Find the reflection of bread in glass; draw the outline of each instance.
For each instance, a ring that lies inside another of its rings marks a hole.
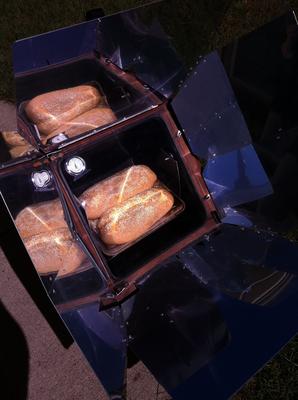
[[[88,189],[80,196],[80,200],[84,208],[88,219],[97,219],[108,209],[118,204],[139,193],[151,188],[155,183],[157,178],[154,172],[149,167],[142,165],[137,165],[124,170],[92,186]]]
[[[73,119],[98,105],[102,99],[102,96],[96,88],[90,85],[81,85],[72,88],[57,90],[42,94],[37,96],[28,102],[25,107],[26,114],[32,122],[36,124],[41,133],[47,135],[59,128],[59,126]]]
[[[15,222],[21,237],[24,239],[25,238],[35,235],[49,232],[49,231],[67,227],[67,224],[65,220],[62,206],[58,198],[55,200],[41,203],[24,208],[17,216]]]
[[[106,211],[99,220],[98,224],[98,228],[101,239],[108,245],[118,245],[127,243],[137,239],[144,234],[173,207],[174,201],[172,194],[162,188],[152,188],[129,199],[122,203]]]
[[[80,134],[94,129],[104,125],[109,124],[115,121],[116,117],[112,110],[108,107],[96,107],[67,122],[63,123],[60,127],[50,134],[46,136],[44,140],[48,140],[48,139],[57,135],[60,133],[64,133],[70,138]]]
[[[25,156],[35,151],[36,151],[34,147],[29,144],[25,144],[27,145],[17,146],[15,146],[10,149],[9,152],[12,158],[24,157]]]
[[[20,146],[29,145],[27,141],[16,131],[2,131],[2,136],[6,143],[10,146]]]
[[[59,276],[75,271],[85,260],[86,256],[73,239],[68,229],[57,230],[48,232],[33,236],[24,240],[24,243],[29,254],[37,271],[41,274],[57,272]]]

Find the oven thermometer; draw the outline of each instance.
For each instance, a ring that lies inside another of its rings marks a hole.
[[[86,170],[86,164],[84,160],[80,157],[73,157],[67,161],[65,167],[66,167],[66,171],[71,175],[76,176],[82,173]]]
[[[49,171],[45,170],[43,170],[36,172],[32,173],[32,174],[31,178],[34,185],[37,189],[40,189],[45,187],[48,186],[51,181],[51,175]]]

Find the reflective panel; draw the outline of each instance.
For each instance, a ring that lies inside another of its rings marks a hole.
[[[35,36],[16,41],[13,46],[13,61],[14,73],[18,74],[48,66],[48,65],[60,63],[68,60],[74,58],[91,53],[96,49],[96,44],[98,20],[95,20],[83,23]]]
[[[123,321],[122,313],[119,308],[114,308],[106,312],[99,312],[98,308],[98,304],[91,304],[82,308],[66,312],[61,315],[63,319],[74,338],[107,392],[113,398],[118,399],[125,398],[126,386],[126,354],[127,342],[126,327]]]
[[[236,100],[218,53],[214,52],[207,56],[198,60],[197,65],[192,72],[190,77],[187,79],[172,103],[173,109],[182,127],[186,137],[193,152],[200,157],[206,159],[217,156],[248,145],[251,141],[250,135],[244,119]]]
[[[297,286],[297,280],[294,285],[296,291],[292,293],[281,302],[271,307],[265,307],[254,305],[236,300],[224,295],[219,296],[217,304],[230,331],[231,339],[229,345],[208,364],[183,383],[169,392],[173,399],[182,400],[195,397],[198,393],[206,400],[217,398],[227,399],[237,390],[254,374],[286,343],[298,332],[297,303],[298,299]]]
[[[40,157],[41,155],[36,148],[35,148],[24,138],[16,131],[2,131],[0,134],[0,169],[25,161]]]
[[[170,260],[153,273],[140,285],[140,289],[135,298],[131,313],[126,322],[130,347],[143,361],[167,390],[172,389],[186,380],[199,369],[203,367],[208,363],[229,344],[229,330],[216,304],[216,300],[206,287],[202,286],[198,278],[180,264],[181,263],[175,258]]]
[[[243,212],[234,208],[228,207],[223,207],[224,217],[222,218],[222,222],[227,224],[238,225],[238,226],[251,227],[253,226],[253,222],[251,218]]]
[[[182,62],[178,53],[168,34],[163,29],[163,21],[159,20],[162,15],[169,19],[171,12],[169,6],[169,2],[161,2],[158,4],[154,4],[102,18],[99,25],[99,38],[98,45],[100,51],[122,69],[132,71],[139,79],[164,96],[169,97],[173,95],[176,91],[180,82],[184,80],[186,75],[186,67]]]
[[[215,155],[209,159],[204,169],[203,174],[209,189],[218,207],[230,207],[256,200],[271,195],[273,190],[271,185],[255,151],[252,145],[250,145],[222,155]]]
[[[195,67],[200,57],[209,53],[218,46],[218,42],[222,42],[217,28],[218,18],[228,7],[228,1],[217,2],[216,7],[202,0],[194,2],[190,0],[167,0],[165,1],[153,1],[148,5],[101,18],[99,25],[99,40],[98,45],[101,52],[111,59],[121,68],[130,70],[140,79],[167,98],[173,98],[180,88],[191,69]]]
[[[129,343],[132,349],[145,363],[158,380],[164,385],[174,399],[194,398],[198,393],[207,399],[230,397],[239,387],[267,361],[269,354],[273,354],[297,332],[298,326],[297,302],[298,298],[297,285],[298,281],[297,274],[298,246],[278,237],[269,232],[246,229],[235,226],[223,225],[220,232],[180,252],[176,258],[163,266],[140,285],[140,291],[135,298],[133,310],[128,320]],[[229,342],[222,341],[224,332],[228,332]],[[290,257],[284,256],[286,248]],[[152,283],[152,292],[147,293]],[[194,346],[189,353],[190,343]],[[196,339],[192,342],[193,332]],[[207,342],[200,348],[206,338]],[[220,315],[220,320],[214,317]]]
[[[283,292],[289,292],[293,284],[293,280],[297,280],[298,270],[296,263],[298,259],[298,245],[280,237],[270,231],[257,228],[251,229],[230,225],[223,225],[218,233],[183,251],[179,255],[182,262],[201,279],[204,284],[218,289],[228,295],[255,304],[266,305],[271,304],[283,298]]]
[[[297,36],[298,28],[296,15],[292,12],[275,20],[261,28],[235,41],[221,51],[221,58],[252,136],[254,147],[270,181],[273,188],[273,194],[255,202],[245,200],[245,212],[255,213],[257,219],[267,223],[271,228],[280,232],[286,232],[290,236],[297,227],[297,212],[298,196],[296,181],[298,180],[297,141],[298,126],[296,109],[297,97]],[[224,205],[229,205],[228,200]]]

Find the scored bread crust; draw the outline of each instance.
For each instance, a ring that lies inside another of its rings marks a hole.
[[[158,178],[153,171],[148,167],[144,165],[137,165],[128,168],[92,186],[83,193],[79,198],[85,210],[88,219],[97,219],[108,209],[152,187]]]
[[[36,124],[40,133],[47,135],[59,128],[59,126],[96,107],[102,100],[102,96],[94,86],[88,85],[81,85],[72,88],[57,90],[39,95],[29,101],[25,107],[25,112],[31,121]]]
[[[16,158],[24,156],[36,151],[36,150],[32,145],[28,144],[20,146],[15,146],[8,150],[12,158]]]
[[[70,138],[80,134],[94,129],[104,125],[109,124],[115,121],[116,117],[112,110],[108,107],[96,107],[67,122],[63,124],[57,129],[53,132],[48,135],[45,140],[46,140],[59,134],[60,133],[64,133]]]
[[[10,146],[22,146],[27,145],[28,147],[29,143],[16,131],[2,131],[2,136],[6,143]]]
[[[61,229],[37,235],[24,239],[25,246],[30,256],[37,271],[42,274],[59,271],[59,275],[64,275],[75,270],[85,261],[86,257],[84,253],[74,241],[68,229]]]
[[[58,198],[55,200],[41,203],[26,207],[16,216],[15,222],[21,237],[24,238],[30,237],[38,234],[50,232],[50,231],[62,228],[66,228],[67,224],[65,220],[62,206]]]
[[[174,199],[171,193],[162,188],[152,188],[131,198],[120,204],[106,211],[99,220],[98,225],[97,225],[101,239],[108,245],[118,245],[127,243],[135,240],[144,234],[173,207]]]

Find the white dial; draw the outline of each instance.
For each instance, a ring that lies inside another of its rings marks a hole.
[[[80,157],[73,157],[66,162],[66,168],[67,172],[71,175],[76,175],[80,174],[85,171],[86,167],[86,164],[84,160]]]
[[[45,170],[43,170],[36,172],[32,173],[32,181],[35,187],[38,188],[42,188],[46,186],[50,183],[51,179],[51,175],[49,171]]]

